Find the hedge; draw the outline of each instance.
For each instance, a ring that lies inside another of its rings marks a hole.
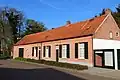
[[[1,60],[10,59],[12,58],[12,56],[1,54],[0,55],[0,60],[3,59]]]
[[[71,69],[82,70],[88,69],[88,66],[76,64],[65,63],[52,61],[40,60],[38,60],[26,58],[25,58],[18,57],[14,59],[20,61],[26,61],[24,62],[28,61],[26,62],[31,62],[43,64],[54,66],[62,67]]]

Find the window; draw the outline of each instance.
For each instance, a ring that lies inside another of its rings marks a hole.
[[[36,51],[36,58],[38,55],[38,47],[35,47]]]
[[[64,44],[66,45],[62,45],[62,58],[70,58],[70,52],[69,54],[70,50],[69,52],[70,48],[69,50],[69,44]]]
[[[80,43],[79,45],[78,43],[78,49],[79,47],[78,51],[79,49],[78,54],[78,55],[80,59],[84,59],[85,51],[85,44],[84,43]]]
[[[59,57],[62,58],[62,45],[59,45]]]
[[[112,31],[110,31],[109,36],[112,40],[113,37],[113,35]]]
[[[62,58],[66,58],[66,53],[67,55],[66,51],[67,53],[67,46],[66,45],[62,45]]]
[[[44,46],[44,51],[43,49],[44,53],[43,51],[43,57],[51,57],[51,46]]]
[[[116,36],[118,37],[119,36],[119,32],[116,32]]]
[[[88,59],[88,42],[85,42],[81,43],[75,43],[75,58],[84,59]]]
[[[105,51],[104,53],[105,65],[106,66],[113,66],[113,52],[111,51]]]
[[[46,53],[45,52],[46,56],[47,57],[48,57],[49,51],[49,47],[46,47],[46,51],[45,49]]]
[[[38,47],[32,47],[32,56],[33,56],[37,57],[38,55]]]

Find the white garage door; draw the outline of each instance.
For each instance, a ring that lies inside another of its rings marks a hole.
[[[113,52],[111,51],[105,51],[105,66],[113,66]]]

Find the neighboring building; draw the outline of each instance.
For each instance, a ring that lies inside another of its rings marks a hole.
[[[38,33],[28,35],[15,44],[14,48],[14,52],[13,57],[21,57],[35,59],[41,59],[55,61],[61,62],[65,62],[75,64],[87,65],[91,67],[96,66],[105,68],[104,67],[112,68],[116,69],[116,70],[120,68],[120,30],[113,17],[112,16],[110,11],[108,10],[110,9],[106,9],[106,14],[95,18],[80,22],[79,22],[72,24],[71,24],[69,20],[66,25],[61,27],[46,31]]]

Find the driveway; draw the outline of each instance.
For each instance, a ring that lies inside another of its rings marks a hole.
[[[48,66],[42,65],[33,64],[20,62],[8,60],[0,60],[0,80],[116,80],[114,79],[104,77],[96,76],[85,73],[81,73],[74,70],[68,70],[60,68],[56,68],[52,67],[54,68]]]

